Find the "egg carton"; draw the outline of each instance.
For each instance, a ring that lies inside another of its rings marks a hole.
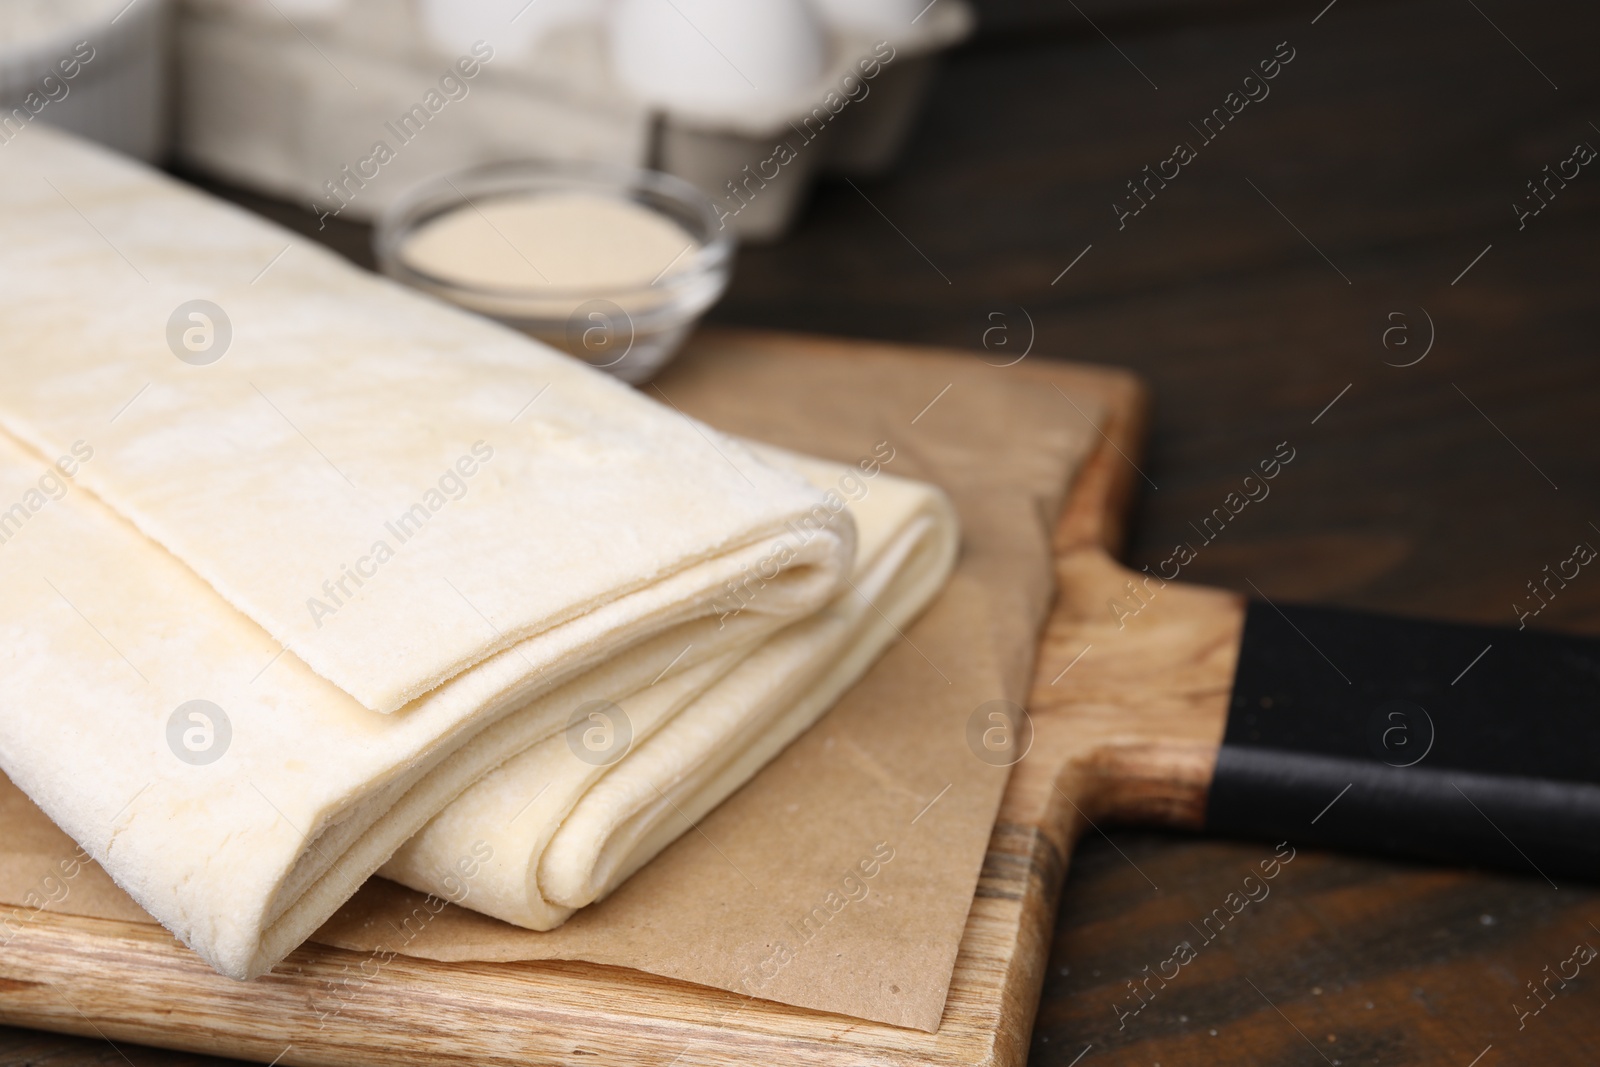
[[[888,171],[904,146],[935,71],[939,53],[970,33],[974,20],[971,9],[961,0],[940,0],[926,10],[925,18],[892,39],[853,28],[830,34],[826,72],[816,83],[742,115],[681,107],[660,110],[653,165],[692,182],[708,194],[745,240],[772,240],[782,235],[793,223],[815,178],[821,173],[869,177]]]
[[[537,62],[522,61],[503,47],[473,54],[469,44],[458,51],[438,47],[415,18],[413,6],[386,0],[356,0],[314,8],[303,0],[266,5],[252,0],[189,0],[181,8],[176,29],[177,113],[176,156],[189,167],[264,193],[305,204],[321,217],[371,221],[409,188],[443,172],[507,158],[543,157],[637,166],[647,158],[650,142],[649,116],[592,72],[601,60],[593,36],[565,32],[545,41]]]
[[[615,75],[604,0],[538,0],[542,23],[522,26],[520,37],[503,31],[521,20],[475,25],[470,11],[436,0],[276,0],[185,0],[178,9],[175,43],[177,82],[176,155],[185,164],[246,187],[306,204],[323,217],[371,220],[414,184],[445,171],[510,158],[543,158],[653,167],[689,180],[708,194],[743,240],[775,240],[791,226],[819,172],[875,175],[892,165],[914,120],[940,52],[969,33],[974,19],[966,0],[937,0],[906,28],[887,35],[846,27],[827,32],[822,73],[805,86],[754,105],[711,107],[653,101]],[[427,103],[439,105],[419,121],[399,122]],[[464,58],[476,71],[469,79],[456,66]]]
[[[146,0],[130,5],[127,0],[9,0],[0,4],[0,153],[13,138],[23,137],[31,124],[40,122],[66,129],[150,162],[164,158],[169,144],[167,56],[171,10],[165,0]]]

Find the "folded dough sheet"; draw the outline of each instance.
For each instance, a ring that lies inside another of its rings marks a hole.
[[[931,486],[874,471],[870,481],[854,468],[761,448],[771,463],[799,471],[849,509],[858,530],[858,553],[848,585],[827,608],[788,627],[755,647],[730,651],[647,687],[617,705],[598,708],[560,735],[533,746],[478,781],[406,844],[379,872],[389,878],[528,928],[550,930],[585,905],[603,897],[740,786],[829,708],[869,667],[944,585],[956,558],[959,528],[947,496]],[[728,594],[723,611],[735,612],[761,594],[759,572]],[[463,869],[475,872],[471,896],[461,894]],[[797,534],[779,541],[785,549],[799,539]]]
[[[414,833],[429,831],[394,864],[433,877],[426,857],[455,849],[462,813],[490,809],[550,772],[540,758],[586,727],[584,708],[615,702],[639,718],[637,746],[591,784],[551,784],[548,810],[522,815],[496,907],[536,925],[607,891],[756,769],[870,661],[885,640],[875,621],[927,599],[947,568],[954,534],[942,498],[885,483],[868,554],[857,564],[851,511],[816,486],[832,473],[804,460],[773,460],[526,338],[369,275],[265,222],[84,142],[34,126],[0,160],[0,584],[0,767],[147,910],[226,975],[258,976],[304,940]],[[219,710],[202,723],[180,710],[198,699]],[[461,793],[523,751],[477,791]]]

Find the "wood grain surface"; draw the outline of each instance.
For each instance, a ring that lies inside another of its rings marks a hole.
[[[1264,503],[1252,505],[1183,572],[1183,581],[1295,601],[1507,626],[1530,581],[1600,525],[1600,369],[1595,360],[1600,175],[1582,174],[1521,230],[1511,205],[1582,139],[1600,147],[1600,66],[1592,60],[1600,14],[1586,3],[1432,0],[1266,3],[1255,0],[1135,0],[1121,4],[1005,0],[985,5],[987,32],[946,66],[909,154],[889,180],[823,188],[802,230],[782,248],[747,251],[721,320],[978,347],[999,322],[1016,339],[1024,308],[1034,324],[1037,354],[1129,366],[1151,385],[1152,422],[1126,558],[1132,567],[1156,566],[1279,440],[1300,452]],[[1040,1067],[1100,1067],[1590,1065],[1600,1058],[1600,982],[1586,972],[1520,1028],[1514,1006],[1582,940],[1600,946],[1600,892],[1580,884],[1301,850],[1261,906],[1251,906],[1135,1018],[1118,1019],[1129,981],[1157,968],[1271,849],[1099,822],[1074,854],[1061,902],[1029,1060]],[[1298,54],[1255,103],[1121,231],[1111,206],[1263,58],[1286,39]],[[1600,635],[1600,578],[1570,585],[1532,625]]]
[[[975,348],[1033,334],[1033,358],[1080,358],[1133,368],[1152,386],[1152,425],[1130,529],[1129,563],[1155,566],[1278,440],[1303,449],[1268,501],[1250,509],[1185,570],[1183,580],[1282,599],[1504,624],[1526,583],[1600,520],[1593,256],[1600,231],[1600,180],[1585,172],[1520,231],[1511,205],[1599,121],[1592,5],[1444,0],[1271,4],[1256,0],[981,0],[980,36],[948,60],[905,160],[886,179],[820,187],[799,232],[779,247],[743,250],[733,288],[713,316],[723,322]],[[1520,1031],[1511,1004],[1600,920],[1600,896],[1590,887],[1300,850],[1262,906],[1253,906],[1137,1016],[1118,1025],[1128,981],[1155,967],[1270,849],[1110,825],[1078,846],[1056,920],[1029,1061],[1049,1067],[1257,1064],[1591,1064],[1600,1034],[1594,977],[1578,978]],[[1273,88],[1121,231],[1110,205],[1282,40],[1299,50]],[[0,1030],[0,1064],[198,1063],[215,1061],[20,1030]],[[1535,625],[1600,634],[1600,580],[1566,589]],[[369,258],[363,229],[332,226],[318,235],[359,260]],[[316,222],[297,208],[233,195],[311,233]],[[1410,368],[1425,334],[1424,310],[1438,329],[1432,353]],[[1153,790],[1149,804],[1182,808],[1184,800]]]

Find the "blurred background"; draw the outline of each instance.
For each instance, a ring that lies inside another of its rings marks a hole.
[[[32,56],[71,49],[73,19],[117,19],[65,96],[38,111],[267,215],[371,267],[371,220],[411,185],[441,171],[508,157],[564,158],[659,168],[692,182],[729,216],[742,241],[729,287],[706,321],[958,348],[997,367],[1025,357],[1111,363],[1139,372],[1153,392],[1154,416],[1127,556],[1133,566],[1153,565],[1278,441],[1297,448],[1295,466],[1186,570],[1187,580],[1291,600],[1511,626],[1530,579],[1600,532],[1600,369],[1595,356],[1600,177],[1570,163],[1600,141],[1595,9],[1575,1],[1514,5],[1498,0],[1126,0],[961,0],[745,4],[679,1],[676,22],[641,1],[241,0],[0,3],[0,100],[20,100],[37,79]],[[1073,856],[1032,1053],[1037,1064],[1203,1063],[1591,1063],[1600,1020],[1592,977],[1523,1030],[1512,1006],[1528,977],[1600,932],[1600,898],[1590,886],[1305,851],[1279,884],[1281,897],[1230,930],[1189,982],[1123,1029],[1109,1008],[1127,975],[1169,953],[1170,932],[1229,892],[1259,848],[1106,826]],[[101,1046],[11,1031],[0,1062],[122,1062]],[[1538,627],[1600,634],[1600,579],[1587,575],[1544,608]],[[396,150],[358,185],[345,179],[381,138]],[[389,128],[420,103],[429,114],[418,130]]]

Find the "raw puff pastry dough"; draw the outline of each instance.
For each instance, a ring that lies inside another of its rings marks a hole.
[[[626,753],[604,753],[605,767],[579,755],[577,739],[558,735],[528,749],[477,782],[403,846],[379,872],[392,879],[530,929],[546,930],[562,924],[575,910],[603,897],[740,786],[820,716],[857,680],[942,587],[955,561],[959,538],[956,517],[947,497],[932,486],[879,473],[865,481],[850,468],[763,449],[774,464],[792,466],[823,489],[862,485],[859,497],[847,505],[859,529],[859,549],[849,585],[826,609],[784,629],[755,648],[730,652],[647,687],[619,704],[633,743]],[[469,885],[458,874],[468,861],[476,872]]]
[[[40,126],[5,147],[0,174],[0,429],[0,515],[36,489],[50,462],[79,442],[92,453],[61,498],[23,510],[0,550],[0,767],[152,914],[225,975],[261,975],[308,936],[402,843],[499,762],[559,732],[582,699],[627,699],[667,669],[689,671],[815,613],[843,589],[856,539],[848,515],[829,518],[745,612],[719,620],[716,600],[790,523],[816,522],[822,494],[734,441],[526,338],[373,277],[265,222],[110,153]],[[192,765],[168,749],[167,724],[177,706],[198,697],[222,707],[232,727],[229,747],[215,763]],[[223,308],[232,340],[220,361],[195,367],[168,344],[177,309],[199,298]],[[381,539],[393,550],[358,588],[336,581]],[[404,543],[388,526],[422,501],[429,515]],[[491,448],[458,496],[445,475]],[[345,591],[331,617],[310,609],[331,584]]]

